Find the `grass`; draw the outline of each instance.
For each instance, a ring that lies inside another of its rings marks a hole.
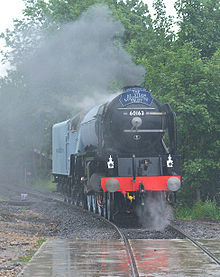
[[[29,262],[33,256],[36,252],[39,247],[48,239],[45,238],[39,238],[37,241],[35,248],[33,249],[28,250],[26,255],[19,257],[19,261],[25,263]]]
[[[19,257],[19,262],[21,262],[26,263],[30,261],[33,255],[26,255],[22,257]]]
[[[7,196],[0,196],[0,201],[7,200],[9,200],[9,197]]]
[[[192,208],[188,207],[178,206],[179,207],[175,208],[174,213],[175,217],[182,219],[190,219],[207,218],[211,218],[216,220],[220,220],[220,207],[218,207],[215,201],[206,200],[205,202],[200,201],[195,203]]]
[[[19,213],[20,212],[23,212],[27,210],[27,207],[22,207],[24,206],[18,208]]]
[[[189,207],[177,206],[174,210],[174,215],[176,218],[185,219],[191,219],[191,209]]]
[[[37,241],[38,247],[39,247],[45,242],[46,242],[47,239],[45,238],[39,238]]]
[[[56,190],[56,184],[51,181],[53,180],[49,179],[50,180],[46,179],[38,179],[34,181],[33,186],[41,190],[46,191],[52,191]]]

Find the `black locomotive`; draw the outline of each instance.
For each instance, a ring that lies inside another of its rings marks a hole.
[[[181,183],[178,174],[176,147],[176,130],[175,115],[169,104],[161,104],[151,96],[150,92],[141,87],[124,88],[122,93],[109,102],[95,107],[85,113],[80,113],[72,119],[53,125],[53,174],[58,185],[58,189],[63,192],[67,200],[77,205],[81,205],[92,211],[112,220],[115,214],[125,211],[128,207],[133,210],[142,205],[146,195],[150,192],[159,193],[164,196],[169,192],[176,192],[180,187]]]

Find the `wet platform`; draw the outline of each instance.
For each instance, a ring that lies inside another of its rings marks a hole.
[[[47,277],[51,276],[62,277],[72,277],[103,276],[122,276],[126,277],[130,276],[129,267],[129,261],[127,255],[127,253],[122,241],[116,240],[101,240],[97,241],[91,240],[59,240],[49,240],[43,244],[41,248],[24,270],[19,276],[32,277]]]
[[[95,241],[83,240],[66,240],[57,239],[49,240],[43,244],[41,248],[24,269],[18,276],[29,277],[47,277],[51,276],[56,277],[85,277],[90,276],[95,277],[100,276],[131,276],[127,254],[122,241],[116,240],[99,240]],[[220,266],[213,262],[209,257],[187,240],[129,240],[132,247],[140,276],[153,277],[167,276],[168,277],[196,276],[200,277],[213,276],[220,277]],[[208,245],[210,251],[215,249],[219,256],[219,250],[220,240],[202,240],[199,242]]]
[[[214,239],[198,239],[198,242],[208,250],[219,260],[220,260],[220,240]],[[220,277],[220,274],[219,275]]]
[[[220,266],[213,261],[201,250],[193,245],[189,240],[181,239],[175,240],[134,240],[130,241],[137,264],[139,275],[140,276],[152,277],[153,276],[157,277],[161,276],[176,277],[195,277],[202,277],[213,276],[220,277]],[[220,243],[220,240],[217,242]]]

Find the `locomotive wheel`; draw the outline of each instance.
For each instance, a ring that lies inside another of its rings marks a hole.
[[[99,204],[97,208],[97,212],[101,217],[102,215],[102,211],[103,209]]]
[[[111,206],[111,196],[109,192],[107,194],[107,201],[106,205],[107,209],[107,219],[110,220],[111,220],[112,215]]]
[[[61,187],[62,189],[62,185],[59,181],[57,184],[57,192],[61,192],[62,191]]]
[[[72,204],[72,189],[69,183],[68,187],[67,196],[67,202],[70,204]]]
[[[87,201],[86,196],[83,192],[82,195],[82,208],[85,209],[87,208]]]
[[[88,211],[92,211],[92,196],[90,195],[88,195],[86,196],[87,200],[87,209]]]
[[[77,192],[75,198],[75,205],[78,206],[80,205],[80,196],[79,192]]]
[[[68,202],[68,195],[67,188],[67,184],[66,183],[62,185],[62,193],[64,198],[64,202]]]
[[[79,194],[76,189],[72,192],[72,204],[76,206],[80,205],[79,204],[78,198],[79,198],[78,194]]]
[[[106,194],[107,193],[103,192],[103,217],[107,219],[107,199]]]
[[[100,194],[96,197],[97,203],[97,212],[101,217],[103,214],[103,204],[101,199],[102,199]]]
[[[107,212],[107,218],[109,221],[113,221],[114,219],[114,194],[109,192],[107,194],[107,198],[106,196],[107,200],[106,204]]]
[[[92,209],[93,213],[97,213],[97,212],[98,206],[97,208],[98,204],[97,206],[97,200],[96,195],[92,195],[91,198],[92,196]]]
[[[76,206],[77,206],[76,196],[74,195],[72,198],[72,204]]]
[[[87,203],[85,196],[83,192],[80,192],[79,195],[79,206],[83,208],[86,208],[86,201]]]
[[[85,201],[85,197],[83,193],[78,191],[76,194],[76,196],[74,201],[75,205],[83,208],[86,208]]]

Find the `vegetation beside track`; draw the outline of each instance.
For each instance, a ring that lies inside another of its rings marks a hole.
[[[25,255],[19,257],[18,261],[21,262],[25,263],[30,261],[31,259],[40,247],[47,239],[45,238],[39,238],[33,247],[34,248],[29,249]]]
[[[220,220],[220,208],[215,201],[207,200],[203,202],[202,201],[196,202],[192,207],[186,206],[177,206],[174,210],[174,214],[176,218],[185,219],[192,219],[207,218],[211,218],[215,220]]]
[[[56,185],[57,184],[53,183],[52,178],[38,178],[32,181],[32,185],[37,189],[45,191],[55,191],[56,189]]]

